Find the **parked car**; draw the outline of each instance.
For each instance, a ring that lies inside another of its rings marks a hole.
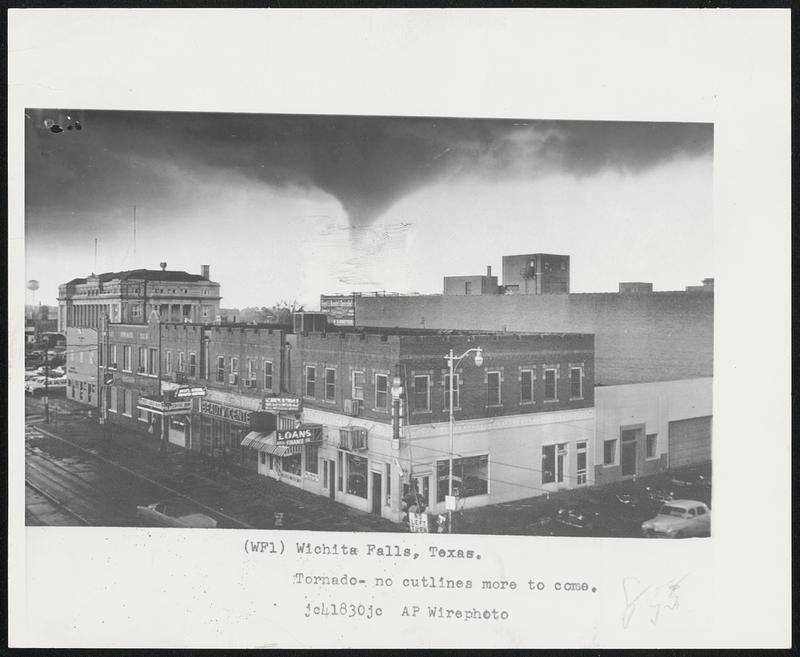
[[[209,516],[199,513],[193,513],[176,516],[169,513],[170,510],[165,503],[160,502],[144,506],[137,506],[137,517],[152,522],[162,525],[174,527],[195,528],[217,528],[217,521]]]
[[[558,507],[555,517],[556,521],[564,524],[583,529],[592,529],[599,517],[599,513],[594,510],[591,506],[581,503],[570,503]]]
[[[692,500],[672,500],[663,505],[656,516],[642,524],[642,532],[647,537],[681,538],[695,536],[710,536],[710,510],[704,503]]]
[[[26,392],[34,396],[38,394],[44,394],[45,390],[50,394],[66,393],[67,385],[67,381],[66,377],[50,378],[45,385],[45,377],[31,379],[26,383],[25,388]]]

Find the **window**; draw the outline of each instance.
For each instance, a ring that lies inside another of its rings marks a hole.
[[[171,351],[166,351],[165,361],[166,373],[168,374],[172,374],[172,355]]]
[[[117,390],[117,411],[122,414],[127,414],[127,396],[130,392],[126,390],[121,388]]]
[[[128,345],[123,346],[123,350],[122,369],[129,372],[131,371],[131,347]]]
[[[531,403],[534,401],[533,378],[533,370],[522,370],[520,373],[520,403]]]
[[[365,376],[363,371],[352,371],[352,391],[351,398],[353,399],[364,400],[364,394]]]
[[[159,367],[158,349],[154,348],[150,348],[148,351],[148,359],[147,370],[148,374],[153,375],[157,375]]]
[[[283,457],[281,460],[281,468],[284,473],[288,473],[299,477],[301,473],[301,456],[300,452],[296,452]]]
[[[217,364],[216,381],[220,383],[224,383],[225,377],[225,360],[224,356],[217,356]]]
[[[250,381],[256,381],[256,361],[252,359],[247,359],[247,379]]]
[[[105,350],[101,347],[98,352],[98,354],[99,358],[98,363],[100,366],[104,366],[105,361],[104,352]],[[70,353],[70,359],[74,361],[74,353]]]
[[[347,493],[367,500],[368,495],[368,478],[367,459],[357,455],[348,453],[346,456],[347,474]]]
[[[273,363],[270,361],[264,361],[263,365],[264,369],[264,388],[270,391],[273,387]]]
[[[610,440],[604,440],[604,456],[603,465],[614,465],[616,458],[616,442],[615,438]]]
[[[267,456],[266,452],[262,452],[264,451],[260,452],[260,459],[261,465],[266,465],[266,456]]]
[[[541,475],[543,484],[552,483],[563,483],[565,476],[566,450],[566,443],[554,445],[546,445],[542,447],[542,462]]]
[[[657,443],[657,434],[646,434],[646,458],[655,458],[657,454],[656,455]]]
[[[414,393],[413,397],[414,401],[414,412],[429,411],[430,409],[430,377],[427,375],[416,375],[414,378]]]
[[[486,494],[488,493],[488,455],[477,456],[453,459],[453,492],[454,496],[462,498]],[[443,502],[449,490],[449,460],[437,461],[437,502]]]
[[[388,375],[382,374],[375,374],[375,408],[379,410],[386,410],[388,403]]]
[[[188,366],[189,364],[188,377],[197,377],[197,358],[195,353],[189,353],[189,361]]]
[[[557,398],[556,379],[557,381],[557,370],[554,368],[548,368],[544,370],[544,401],[555,401]]]
[[[305,397],[315,397],[316,370],[316,366],[306,366],[305,371]]]
[[[239,361],[238,357],[230,357],[230,383],[234,385],[238,384],[239,370]]]
[[[576,478],[576,482],[579,486],[587,483],[587,475],[586,471],[587,467],[587,444],[585,441],[581,441],[576,444],[577,457]]]
[[[178,373],[186,373],[185,353],[180,351],[178,354]],[[223,369],[224,371],[224,364]]]
[[[488,406],[501,406],[501,377],[500,372],[487,372],[487,385],[488,397],[487,395],[488,403],[487,401]]]
[[[460,374],[454,371],[453,378],[453,408],[457,410],[460,406]],[[444,409],[449,411],[450,397],[450,373],[448,369],[444,376]]]
[[[95,388],[94,384],[89,383],[87,386],[87,402],[91,403],[92,401],[92,396]]]
[[[328,367],[325,371],[325,399],[328,401],[335,401],[336,393],[336,370]]]
[[[468,281],[466,282],[465,283],[465,295],[471,295],[472,293],[472,282]]]
[[[583,394],[582,382],[583,380],[583,367],[570,367],[570,399],[583,399]]]
[[[149,423],[150,421],[150,412],[140,408],[138,410],[138,420],[144,422]]]
[[[305,447],[305,472],[312,474],[319,474],[319,444],[307,444]]]
[[[110,357],[109,359],[111,368],[117,368],[117,345],[111,345],[110,350]]]
[[[345,427],[339,429],[339,448],[350,451],[355,450],[362,450],[367,449],[367,429],[362,427]]]
[[[147,347],[138,347],[138,367],[140,372],[147,372]]]
[[[339,492],[343,492],[343,474],[344,452],[337,452],[337,465],[336,469],[337,483],[337,489]]]

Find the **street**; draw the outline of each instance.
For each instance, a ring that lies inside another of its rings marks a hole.
[[[184,513],[202,513],[216,520],[219,528],[255,528],[270,529],[276,526],[276,513],[283,513],[282,528],[324,531],[371,531],[404,532],[408,528],[253,473],[238,471],[220,471],[194,453],[170,445],[166,455],[159,452],[159,439],[112,426],[109,436],[88,414],[88,408],[63,398],[50,398],[50,424],[44,424],[42,399],[26,398],[26,521],[27,525],[94,526],[145,526],[146,521],[137,517],[136,506],[164,502]],[[663,496],[694,499],[711,504],[711,464],[610,485],[569,491],[473,509],[456,514],[455,529],[457,533],[556,536],[641,537],[640,523],[656,514]],[[564,512],[559,520],[558,509],[573,505],[586,521]]]

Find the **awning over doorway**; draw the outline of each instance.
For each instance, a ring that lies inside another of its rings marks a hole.
[[[277,445],[275,432],[263,433],[265,432],[250,431],[241,442],[241,446],[274,455],[280,457],[286,456],[296,452],[291,446],[281,445]]]

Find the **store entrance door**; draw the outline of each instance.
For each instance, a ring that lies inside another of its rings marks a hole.
[[[637,431],[630,430],[622,431],[621,462],[621,476],[631,476],[636,474],[637,449],[636,448],[637,444],[636,439],[637,435]]]
[[[382,477],[380,473],[372,472],[372,512],[376,514],[381,514],[382,481]]]
[[[329,499],[335,499],[336,463],[334,460],[328,460],[328,471],[329,475],[328,479],[329,491]]]

